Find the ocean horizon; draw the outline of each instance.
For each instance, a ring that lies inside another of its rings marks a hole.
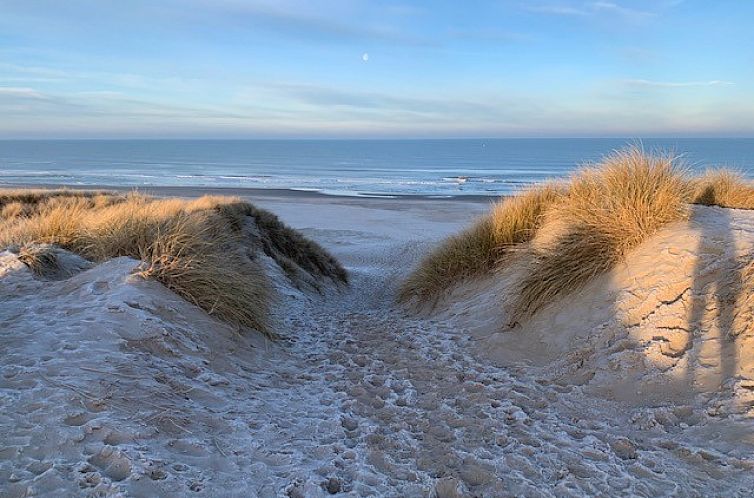
[[[145,188],[166,186],[279,189],[311,191],[334,195],[379,196],[419,195],[444,197],[471,195],[499,196],[511,193],[525,185],[566,176],[580,166],[597,160],[613,151],[637,144],[648,152],[670,153],[678,156],[682,164],[695,171],[714,166],[733,168],[749,178],[754,177],[754,138],[520,138],[516,139],[264,139],[256,140],[226,139],[24,140],[0,140],[0,185],[32,185],[103,186]]]

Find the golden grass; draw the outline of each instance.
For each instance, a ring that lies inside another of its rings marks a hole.
[[[0,206],[15,202],[33,205],[50,202],[54,198],[72,199],[70,198],[93,199],[97,197],[115,199],[120,198],[109,191],[85,191],[66,189],[51,190],[47,189],[2,189],[0,192]]]
[[[728,208],[747,209],[754,209],[754,185],[744,179],[739,173],[729,170],[722,169],[718,170],[709,170],[699,177],[692,181],[692,192],[691,203]]]
[[[689,185],[686,175],[676,166],[672,157],[647,155],[638,149],[634,148],[608,156],[599,166],[593,166],[577,172],[571,179],[568,195],[555,205],[548,216],[557,218],[557,222],[543,224],[539,236],[544,242],[534,241],[528,252],[525,275],[518,284],[510,310],[510,321],[515,322],[527,317],[558,297],[581,287],[594,277],[608,271],[625,258],[627,253],[668,224],[685,219],[689,214],[688,199]]]
[[[283,224],[275,214],[234,198],[226,198],[226,202],[217,203],[216,209],[227,219],[236,230],[242,230],[245,220],[251,218],[260,234],[258,239],[265,254],[275,260],[278,264],[294,281],[300,273],[299,268],[313,276],[330,278],[344,283],[348,283],[348,275],[339,262],[312,240],[306,238],[297,231]],[[213,201],[212,197],[205,197],[206,201]]]
[[[504,200],[488,215],[469,229],[449,239],[424,259],[403,285],[398,299],[405,301],[414,298],[425,301],[438,295],[462,279],[491,273],[507,265],[520,264],[522,269],[508,303],[509,320],[513,323],[530,316],[546,304],[585,285],[590,279],[610,270],[630,251],[667,224],[685,219],[689,214],[688,202],[697,198],[698,187],[671,156],[646,154],[636,147],[607,156],[601,162],[578,171],[564,184],[545,185]]]
[[[415,298],[425,300],[436,296],[443,290],[464,279],[491,271],[518,245],[528,241],[533,237],[541,222],[546,211],[566,193],[565,185],[553,182],[529,189],[515,196],[503,199],[494,205],[490,213],[482,217],[471,228],[449,238],[426,257],[402,285],[399,292],[399,299],[405,301]]]
[[[0,246],[39,244],[54,244],[94,261],[104,261],[113,257],[126,256],[142,260],[141,275],[158,280],[172,290],[220,319],[236,325],[255,329],[273,336],[268,320],[271,295],[271,285],[257,258],[261,251],[290,255],[289,264],[305,273],[316,267],[317,272],[311,278],[328,277],[338,281],[346,281],[345,271],[328,253],[280,222],[276,217],[236,198],[206,197],[191,201],[176,199],[156,199],[137,194],[122,195],[74,192],[52,192],[46,198],[44,192],[0,192]],[[32,264],[49,262],[42,255],[29,259]],[[256,227],[257,219],[264,218],[266,225]],[[272,230],[276,233],[274,241],[269,235]]]
[[[156,227],[157,235],[150,241],[139,247],[140,257],[144,263],[140,275],[156,279],[186,299],[225,321],[259,330],[268,335],[272,335],[268,320],[271,292],[271,287],[267,276],[261,267],[242,252],[240,238],[232,233],[224,219],[212,211],[196,211],[192,212],[180,212],[170,219],[160,222]]]

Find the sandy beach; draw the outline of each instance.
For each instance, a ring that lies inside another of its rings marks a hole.
[[[483,310],[491,303],[457,296],[431,313],[415,313],[395,303],[396,287],[429,248],[489,209],[489,200],[365,199],[294,193],[235,192],[275,214],[334,254],[350,273],[350,285],[316,293],[281,284],[273,316],[284,340],[272,343],[258,336],[241,336],[154,282],[133,280],[134,259],[118,258],[61,281],[38,281],[8,252],[0,259],[1,323],[7,337],[2,344],[3,434],[0,486],[5,496],[97,493],[107,496],[184,496],[189,492],[207,496],[395,496],[408,497],[625,495],[644,496],[746,495],[754,484],[750,419],[743,415],[723,416],[724,402],[714,414],[709,403],[690,396],[680,400],[617,398],[573,374],[572,321],[559,324],[565,335],[550,331],[564,345],[543,363],[519,347],[518,358],[495,353],[512,340],[499,334],[491,339]],[[754,241],[754,220],[748,212],[735,211],[736,234]],[[604,387],[625,371],[588,359]],[[152,193],[191,197],[211,191],[171,189]],[[537,325],[544,332],[559,319],[546,314]],[[577,297],[559,308],[584,310]],[[716,208],[702,208],[713,223]]]

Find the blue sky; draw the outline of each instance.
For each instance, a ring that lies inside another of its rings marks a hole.
[[[218,137],[239,138],[294,137],[369,137],[688,136],[754,136],[754,1],[667,0],[642,1],[514,0],[447,2],[381,2],[366,0],[21,0],[0,2],[0,138]]]

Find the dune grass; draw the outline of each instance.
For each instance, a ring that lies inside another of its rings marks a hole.
[[[33,273],[43,278],[47,278],[53,275],[57,272],[59,265],[52,245],[46,244],[28,244],[19,249],[18,259],[31,269]]]
[[[97,263],[122,255],[142,260],[139,275],[156,280],[218,318],[234,325],[255,329],[269,336],[274,336],[268,320],[272,294],[271,283],[257,256],[263,251],[291,255],[287,263],[305,273],[315,266],[318,272],[311,279],[326,277],[338,281],[346,281],[345,271],[331,256],[318,246],[284,225],[273,215],[235,198],[205,197],[194,200],[157,199],[137,194],[120,195],[103,193],[61,192],[13,192],[0,192],[0,247],[54,244]],[[27,251],[30,264],[50,265],[49,259],[43,252],[35,256]],[[287,234],[286,238],[270,239],[270,230]],[[262,216],[267,224],[267,229],[255,224]]]
[[[672,156],[646,153],[637,146],[611,154],[600,162],[577,171],[567,182],[537,187],[501,201],[484,217],[470,228],[448,239],[425,258],[402,285],[399,295],[401,301],[431,301],[462,280],[479,275],[488,275],[507,265],[518,264],[522,270],[507,305],[511,324],[525,319],[550,302],[585,285],[590,279],[608,271],[625,258],[626,254],[666,225],[686,219],[690,213],[689,203],[748,209],[754,208],[754,187],[736,174],[726,170],[710,171],[698,177],[690,177],[686,169]]]
[[[581,287],[592,278],[612,269],[627,253],[666,225],[687,218],[690,212],[686,200],[689,194],[689,185],[686,175],[676,165],[672,157],[646,155],[636,148],[610,155],[599,165],[580,170],[571,178],[568,195],[554,207],[550,215],[557,218],[557,223],[544,223],[538,235],[545,242],[532,244],[524,264],[527,265],[525,275],[518,284],[510,310],[509,321],[515,322],[527,317],[558,297]]]
[[[65,251],[57,246],[49,244],[41,244],[33,243],[19,247],[17,257],[23,263],[39,278],[47,280],[56,280],[65,279],[70,277],[81,271],[91,268],[93,263],[75,254]]]
[[[740,173],[724,169],[710,170],[692,181],[692,196],[691,201],[695,204],[741,209],[754,209],[754,185],[744,179]]]
[[[339,262],[317,244],[281,222],[277,216],[268,211],[257,208],[253,205],[236,198],[226,198],[225,202],[217,203],[216,209],[229,221],[235,230],[242,230],[245,220],[252,218],[260,234],[259,241],[265,254],[274,259],[283,270],[294,279],[297,273],[296,268],[300,268],[313,276],[331,278],[344,283],[348,283],[348,275]]]
[[[564,185],[552,182],[526,190],[518,195],[503,199],[494,205],[489,214],[482,217],[471,227],[461,233],[451,237],[428,255],[402,285],[399,291],[399,299],[405,301],[415,298],[425,300],[437,296],[440,291],[449,287],[460,280],[489,272],[498,265],[520,244],[528,241],[533,237],[541,222],[546,211],[566,193]]]

